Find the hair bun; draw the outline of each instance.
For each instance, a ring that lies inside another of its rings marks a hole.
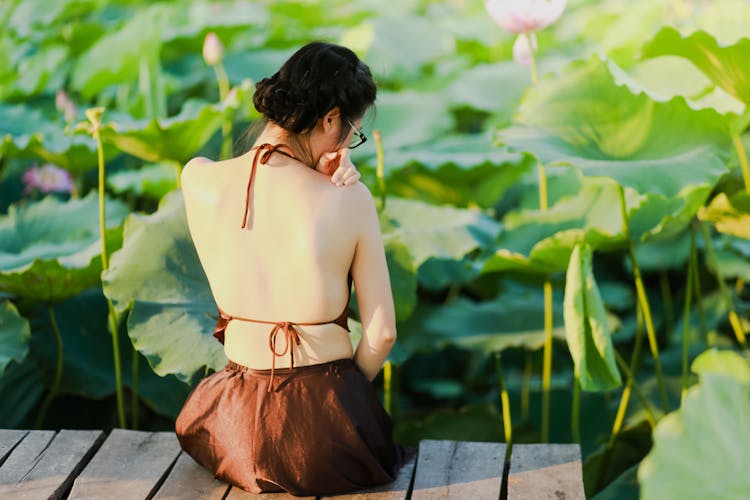
[[[349,49],[338,45],[322,42],[312,42],[301,48],[272,76],[258,81],[253,99],[256,109],[266,117],[285,129],[295,133],[302,133],[311,130],[322,116],[336,106],[341,109],[342,117],[351,120],[361,117],[367,109],[375,100],[376,90],[369,68]]]

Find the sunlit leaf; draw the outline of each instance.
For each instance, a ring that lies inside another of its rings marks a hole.
[[[547,77],[525,95],[516,119],[517,125],[500,131],[497,136],[500,142],[518,150],[531,153],[544,163],[567,165],[580,168],[586,176],[609,177],[641,194],[658,194],[671,198],[685,192],[685,188],[712,187],[727,169],[726,163],[730,149],[729,126],[725,117],[711,109],[693,110],[681,96],[665,102],[653,101],[613,63],[596,56],[586,60],[573,61],[560,75]]]
[[[666,26],[662,28],[642,49],[643,57],[656,57],[666,55],[680,56],[689,60],[716,84],[729,94],[750,106],[750,38],[742,38],[731,45],[722,45],[710,34],[704,31],[696,31],[687,36],[683,36],[675,28]]]
[[[750,195],[744,192],[737,192],[728,197],[725,193],[720,193],[711,200],[710,204],[706,207],[702,207],[698,214],[699,219],[712,222],[719,232],[746,239],[750,239]]]
[[[651,451],[642,461],[638,471],[638,478],[641,485],[641,499],[684,498],[744,498],[750,490],[750,478],[746,472],[746,465],[750,460],[750,366],[741,356],[731,351],[707,351],[694,360],[692,369],[700,375],[700,382],[689,389],[681,409],[667,415],[660,420],[654,431],[654,445]]]
[[[589,391],[607,391],[620,386],[622,382],[616,361],[605,309],[593,273],[591,248],[584,243],[575,246],[571,255],[566,277],[564,308],[565,329],[568,345],[582,390]]]
[[[149,215],[131,213],[125,221],[122,248],[113,254],[109,269],[102,273],[103,291],[112,301],[117,310],[124,311],[132,306],[127,323],[128,333],[135,348],[145,356],[155,373],[161,376],[172,374],[184,382],[190,383],[195,375],[204,373],[204,366],[217,371],[227,362],[222,347],[212,335],[217,317],[216,305],[188,230],[182,192],[176,189],[162,198],[157,211]]]

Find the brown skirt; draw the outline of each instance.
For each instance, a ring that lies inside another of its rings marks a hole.
[[[272,392],[268,392],[271,369],[252,369],[229,360],[225,368],[202,379],[189,395],[176,421],[175,429],[181,448],[216,477],[232,485],[253,493],[285,491],[294,496],[320,495],[351,492],[395,481],[402,464],[416,453],[416,448],[395,443],[392,437],[392,421],[378,399],[375,388],[351,358],[343,358],[324,363],[275,369]]]

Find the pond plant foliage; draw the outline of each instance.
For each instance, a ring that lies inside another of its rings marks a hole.
[[[349,45],[371,66],[380,87],[375,109],[362,124],[376,139],[352,155],[377,204],[397,315],[398,339],[376,384],[395,423],[396,439],[412,445],[424,438],[520,442],[580,442],[587,498],[742,498],[750,496],[750,356],[746,342],[750,327],[750,134],[750,4],[740,0],[487,0],[483,2],[414,0],[385,4],[369,0],[273,1],[6,0],[0,4],[0,323],[0,428],[119,427],[168,430],[191,389],[204,376],[223,367],[227,359],[212,334],[218,311],[188,232],[179,180],[182,165],[193,156],[224,158],[248,148],[243,132],[259,115],[252,105],[253,82],[272,73],[300,45],[319,38]],[[352,343],[362,337],[355,289],[350,320]]]

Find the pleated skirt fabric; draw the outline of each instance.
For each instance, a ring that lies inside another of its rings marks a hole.
[[[229,360],[225,368],[202,379],[189,395],[176,420],[175,429],[181,448],[217,478],[252,493],[277,492],[285,491],[294,496],[346,493],[391,482],[396,479],[402,464],[416,454],[416,448],[395,443],[392,437],[392,421],[378,399],[376,389],[350,357],[318,364],[275,369],[272,391],[267,393],[272,370],[250,368]]]

